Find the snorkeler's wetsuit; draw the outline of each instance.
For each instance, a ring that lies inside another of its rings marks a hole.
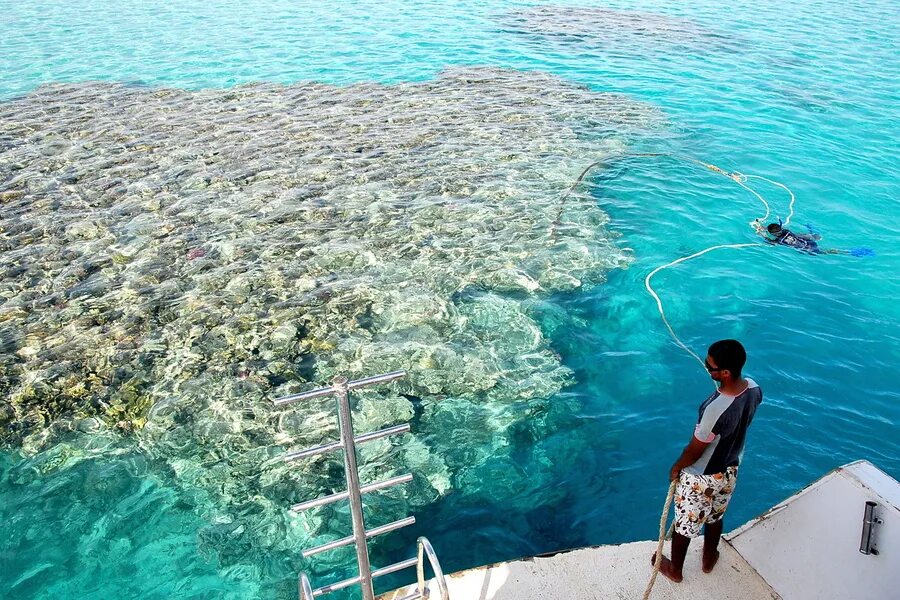
[[[771,243],[779,244],[789,246],[798,250],[814,254],[822,253],[815,241],[803,238],[785,229],[778,237],[771,241]]]

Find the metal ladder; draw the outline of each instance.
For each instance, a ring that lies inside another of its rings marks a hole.
[[[425,537],[418,537],[416,557],[372,571],[369,559],[367,539],[416,523],[413,516],[366,531],[360,495],[411,481],[412,475],[408,474],[361,486],[357,464],[356,445],[385,437],[411,431],[408,423],[357,436],[353,434],[352,417],[349,398],[351,390],[393,381],[406,376],[405,371],[397,371],[349,382],[346,377],[335,377],[331,386],[275,399],[273,404],[280,406],[331,395],[335,396],[337,401],[340,441],[286,454],[281,458],[286,462],[343,449],[347,490],[291,506],[291,511],[297,512],[349,499],[352,519],[353,535],[305,550],[302,555],[307,558],[326,551],[355,543],[359,576],[314,589],[307,574],[302,572],[298,578],[299,600],[309,600],[356,584],[360,584],[362,600],[374,600],[373,578],[417,566],[417,590],[400,600],[426,599],[431,596],[424,577],[424,559],[428,559],[440,592],[440,600],[449,600],[449,595],[442,571],[432,546]]]

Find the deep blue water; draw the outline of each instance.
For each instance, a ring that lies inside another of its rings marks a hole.
[[[642,28],[586,26],[591,18],[560,1],[540,29],[523,27],[507,14],[535,2],[345,2],[339,8],[319,2],[105,2],[0,2],[0,97],[16,97],[45,82],[100,80],[197,89],[255,81],[395,82],[427,80],[449,65],[495,65],[553,73],[600,91],[617,91],[662,108],[668,129],[654,140],[635,140],[634,152],[680,152],[720,166],[781,181],[797,195],[795,226],[813,225],[827,248],[871,247],[876,257],[808,256],[780,248],[720,250],[656,275],[654,280],[675,330],[698,353],[717,338],[736,337],[749,349],[747,373],[762,385],[765,399],[750,434],[737,494],[726,519],[728,528],[742,523],[833,468],[856,459],[868,459],[894,477],[900,477],[900,395],[895,386],[900,358],[898,179],[900,168],[899,12],[892,1],[856,2],[614,2],[603,6],[644,13]],[[522,431],[520,468],[553,471],[539,486],[509,489],[500,475],[448,496],[417,514],[420,524],[376,552],[378,563],[405,558],[415,534],[428,534],[448,570],[579,545],[617,543],[654,537],[669,466],[691,434],[697,406],[711,389],[707,375],[669,337],[642,282],[652,268],[712,245],[756,241],[747,223],[760,214],[755,199],[726,178],[673,159],[628,158],[587,178],[586,185],[636,259],[628,269],[611,272],[605,285],[543,299],[558,308],[540,316],[542,328],[576,379],[561,395],[580,399],[580,413],[559,415],[559,432],[539,442],[542,468]],[[156,475],[138,450],[124,446],[118,455],[106,450],[70,469],[41,477],[10,453],[0,461],[1,595],[13,598],[291,597],[291,564],[222,569],[195,533],[205,521]],[[759,185],[776,214],[786,218],[788,197],[778,188]],[[645,13],[679,17],[682,29]]]

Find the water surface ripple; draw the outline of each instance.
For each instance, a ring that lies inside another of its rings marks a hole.
[[[276,412],[269,397],[325,381],[338,371],[359,375],[403,367],[413,374],[404,385],[360,396],[357,412],[360,430],[411,420],[414,434],[364,450],[365,481],[413,470],[411,487],[367,498],[373,526],[412,512],[419,524],[373,544],[375,565],[407,558],[416,535],[428,534],[449,571],[521,555],[653,537],[668,466],[682,445],[711,382],[669,338],[642,283],[655,266],[714,244],[751,242],[758,203],[726,178],[671,159],[612,159],[575,189],[557,226],[560,196],[589,162],[618,153],[671,151],[784,182],[798,195],[794,227],[819,231],[827,248],[872,247],[876,257],[806,256],[771,247],[712,253],[654,278],[674,327],[695,351],[719,337],[740,337],[750,350],[749,373],[762,385],[766,400],[753,427],[728,527],[742,523],[840,463],[864,457],[900,478],[899,398],[894,383],[900,358],[897,203],[900,166],[899,15],[892,1],[732,2],[655,0],[342,3],[340,11],[320,1],[86,2],[0,2],[0,439],[1,596],[13,598],[293,598],[297,570],[311,569],[322,583],[351,574],[351,551],[300,560],[300,548],[350,533],[346,507],[288,517],[289,503],[341,489],[339,463],[325,458],[289,469],[271,460],[281,451],[327,440],[336,434],[327,403]],[[776,216],[787,216],[787,197],[778,187],[761,186]]]

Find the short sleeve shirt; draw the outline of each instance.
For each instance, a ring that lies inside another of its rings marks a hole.
[[[717,391],[712,394],[701,404],[694,435],[699,440],[709,444],[696,462],[685,469],[690,473],[706,475],[721,473],[730,467],[739,465],[743,453],[747,430],[762,399],[762,391],[754,380],[747,378],[747,389],[736,396],[727,395]]]

